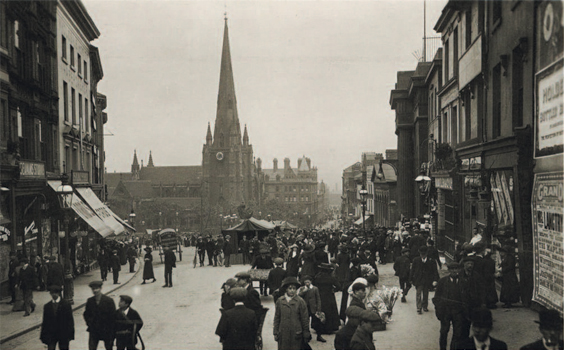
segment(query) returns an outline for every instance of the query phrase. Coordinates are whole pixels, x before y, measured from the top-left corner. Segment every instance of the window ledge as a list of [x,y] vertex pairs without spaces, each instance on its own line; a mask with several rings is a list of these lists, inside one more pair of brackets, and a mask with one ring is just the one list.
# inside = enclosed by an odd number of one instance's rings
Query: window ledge
[[84,83],[87,84],[88,84],[88,79],[84,79]]
[[63,56],[62,55],[61,59],[64,63],[68,65],[68,63],[67,59]]
[[73,65],[71,65],[70,68],[72,71],[76,71],[76,67]]
[[82,74],[80,71],[78,74],[78,77],[82,79]]

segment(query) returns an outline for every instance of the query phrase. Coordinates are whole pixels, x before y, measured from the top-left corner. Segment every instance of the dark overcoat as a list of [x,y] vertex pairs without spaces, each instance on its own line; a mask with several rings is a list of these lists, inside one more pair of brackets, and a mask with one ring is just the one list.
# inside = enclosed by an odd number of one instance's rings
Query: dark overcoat
[[268,285],[269,289],[269,293],[271,296],[273,292],[281,286],[282,282],[283,279],[286,278],[287,274],[286,270],[280,267],[273,268],[275,269],[270,270],[267,280]]
[[228,310],[223,311],[216,329],[215,334],[219,336],[224,350],[241,350],[254,349],[258,326],[256,315],[254,311],[242,305],[238,305]]
[[244,305],[248,308],[255,311],[256,312],[262,309],[262,306],[259,293],[253,287],[252,282],[248,285],[247,290],[247,294],[244,301]]
[[333,332],[338,330],[340,325],[339,313],[337,308],[334,290],[341,290],[341,286],[337,279],[329,273],[321,272],[314,278],[313,284],[318,287],[321,301],[321,311],[324,312],[326,319],[323,330],[324,334],[330,334]]
[[144,257],[144,259],[143,280],[154,279],[153,261],[153,257],[151,253],[152,252],[147,252]]
[[116,307],[112,298],[102,295],[99,305],[97,304],[94,296],[87,300],[85,309],[83,316],[87,325],[87,331],[94,335],[100,339],[114,339],[114,323]]
[[[456,350],[479,350],[481,349],[476,349],[476,347],[473,336],[460,341],[457,345]],[[497,339],[490,337],[490,342],[489,349],[492,350],[507,350],[508,348],[506,343]]]
[[47,287],[51,286],[52,285],[63,286],[64,282],[64,273],[63,268],[61,264],[57,262],[50,262],[47,274],[46,283]]
[[44,305],[42,325],[41,324],[40,340],[45,344],[52,344],[59,341],[67,341],[74,340],[75,332],[72,308],[69,302],[61,298],[55,311],[55,305],[53,301],[51,301]]
[[350,280],[350,257],[348,253],[344,253],[340,252],[342,253],[337,254],[336,261],[337,265],[338,265],[335,271],[335,274],[338,281],[342,284]]
[[122,345],[128,348],[133,348],[137,341],[137,334],[143,326],[143,322],[139,314],[135,309],[129,308],[126,316],[124,316],[123,312],[119,309],[115,311],[115,330],[116,344],[119,349]]
[[507,253],[505,257],[501,262],[502,283],[500,295],[500,302],[511,304],[512,303],[518,303],[520,299],[520,289],[519,282],[517,278],[515,266],[515,261],[514,257]]
[[297,252],[295,257],[292,257],[293,251],[290,251],[289,254],[286,266],[287,276],[292,276],[297,277],[299,272],[299,270],[301,263],[301,256],[299,252]]
[[430,288],[433,282],[439,280],[439,276],[437,268],[437,263],[432,258],[427,258],[424,263],[419,255],[413,261],[411,272],[410,280],[413,285],[417,287]]

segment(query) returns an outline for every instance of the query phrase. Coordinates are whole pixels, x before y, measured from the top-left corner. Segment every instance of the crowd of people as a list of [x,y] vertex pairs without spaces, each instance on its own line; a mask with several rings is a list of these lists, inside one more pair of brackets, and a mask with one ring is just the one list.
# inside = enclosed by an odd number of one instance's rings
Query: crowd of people
[[[261,239],[244,240],[241,252],[246,253],[245,247],[250,247],[248,259],[252,270],[239,273],[225,282],[221,299],[222,316],[216,330],[224,349],[245,349],[233,334],[248,342],[259,337],[262,323],[259,316],[264,313],[260,296],[272,295],[275,303],[273,335],[280,349],[310,349],[314,331],[318,342],[325,342],[324,334],[335,334],[334,349],[374,349],[372,333],[385,329],[392,311],[378,292],[378,265],[392,263],[401,288],[401,302],[405,303],[407,294],[414,287],[416,295],[415,312],[420,315],[429,311],[429,292],[434,291],[433,303],[436,317],[440,321],[439,348],[446,350],[450,329],[453,333],[449,349],[484,349],[506,349],[506,344],[489,336],[493,323],[491,311],[500,300],[507,309],[519,301],[514,262],[509,247],[495,246],[487,250],[483,240],[477,239],[459,246],[453,260],[447,263],[447,275],[441,278],[439,274],[443,264],[429,232],[416,224],[412,226],[401,227],[397,230],[382,228],[371,230],[368,234],[352,229],[347,231],[327,230],[302,230],[285,235],[272,233]],[[555,311],[549,310],[540,314],[541,331],[547,343],[562,347],[562,332],[549,340],[551,333],[542,329],[562,327],[562,321],[554,315]],[[235,316],[239,311],[229,311],[236,307],[240,310],[250,309],[256,313],[246,313],[253,327],[247,327]],[[252,287],[254,269],[269,271],[266,279],[259,279],[259,291]],[[498,298],[494,280],[503,275],[501,293]],[[341,292],[341,304],[338,309],[335,296],[335,292]],[[492,256],[494,250],[502,257],[497,263]]]

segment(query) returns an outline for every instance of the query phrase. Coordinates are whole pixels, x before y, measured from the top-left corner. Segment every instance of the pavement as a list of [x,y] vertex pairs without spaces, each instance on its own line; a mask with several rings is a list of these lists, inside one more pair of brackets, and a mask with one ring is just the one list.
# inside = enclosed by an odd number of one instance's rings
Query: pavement
[[[183,254],[183,261],[178,261],[173,273],[174,288],[162,288],[164,266],[156,260],[154,268],[158,282],[142,285],[140,274],[120,274],[121,284],[116,288],[107,282],[102,290],[115,300],[119,294],[128,294],[134,298],[133,307],[139,311],[145,323],[141,332],[147,349],[165,350],[186,349],[221,349],[219,339],[214,333],[220,314],[221,285],[227,278],[232,277],[238,272],[248,270],[250,265],[234,265],[228,268],[206,266],[193,268],[191,258],[194,254],[194,248],[188,247]],[[432,302],[429,306],[429,311],[418,316],[415,306],[415,294],[413,289],[407,296],[407,303],[398,302],[394,307],[393,322],[389,323],[386,330],[374,334],[376,349],[415,349],[422,350],[438,348],[439,330],[440,323],[435,316]],[[530,308],[519,307],[493,310],[494,326],[491,336],[507,342],[509,350],[518,348],[541,337],[534,321],[539,317]],[[42,308],[39,297],[48,302],[48,292],[37,292],[35,298],[38,308],[33,315],[36,321],[28,323],[33,316],[22,318],[23,312],[1,314],[0,329],[4,340],[8,336],[17,337],[0,345],[0,349],[23,350],[42,350],[45,346],[39,342],[39,326],[41,319]],[[265,350],[278,348],[272,334],[275,307],[271,296],[261,298],[263,306],[269,308],[262,331]],[[75,309],[79,309],[91,294],[88,283],[99,276],[98,269],[75,280]],[[74,312],[75,322],[75,339],[71,344],[72,348],[83,349],[87,347],[88,335],[82,316],[82,309]],[[392,264],[379,265],[380,279],[379,287],[398,286],[398,280],[394,275]],[[316,350],[333,350],[334,335],[324,335],[326,343],[317,342],[315,334],[310,344]],[[341,292],[336,293],[337,305],[340,305]],[[1,304],[1,310],[10,305]],[[444,268],[440,274],[446,273]],[[430,293],[429,300],[434,296]]]
[[[31,313],[29,317],[23,317],[24,311],[12,311],[13,305],[8,304],[10,297],[3,299],[0,304],[0,344],[3,344],[11,340],[40,327],[42,322],[43,306],[52,299],[48,291],[33,291],[33,298],[36,305],[35,312]],[[73,311],[84,307],[88,298],[92,297],[92,292],[89,286],[89,282],[101,280],[99,268],[77,276],[74,280],[74,298]],[[108,281],[104,282],[102,290],[104,294],[109,294],[123,287],[136,276],[140,268],[138,261],[135,266],[136,270],[133,274],[129,272],[129,264],[123,265],[119,277],[119,284],[113,284],[113,276],[111,272],[108,275]]]

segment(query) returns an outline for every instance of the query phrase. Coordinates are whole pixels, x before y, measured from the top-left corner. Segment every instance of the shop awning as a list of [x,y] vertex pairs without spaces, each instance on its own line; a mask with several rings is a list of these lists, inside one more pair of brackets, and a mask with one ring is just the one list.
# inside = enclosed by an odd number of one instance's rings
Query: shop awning
[[[363,221],[363,218],[361,217],[356,221],[353,223],[356,225],[362,225]],[[369,221],[372,217],[372,215],[369,215],[365,217],[365,221],[368,222],[369,222]]]
[[136,229],[130,225],[114,213],[112,212],[113,215],[116,220],[125,227],[133,231],[134,232],[136,232]]
[[[102,220],[76,193],[73,197],[72,208],[83,220],[103,237],[107,237],[115,232],[108,226]],[[48,181],[49,186],[57,193],[57,188],[61,185],[61,181],[57,180]]]
[[100,200],[90,188],[76,188],[75,191],[79,193],[83,200],[88,203],[88,204],[102,220],[105,224],[113,230],[115,235],[121,234],[124,230],[124,226],[118,222],[115,218],[115,214],[104,204]]

